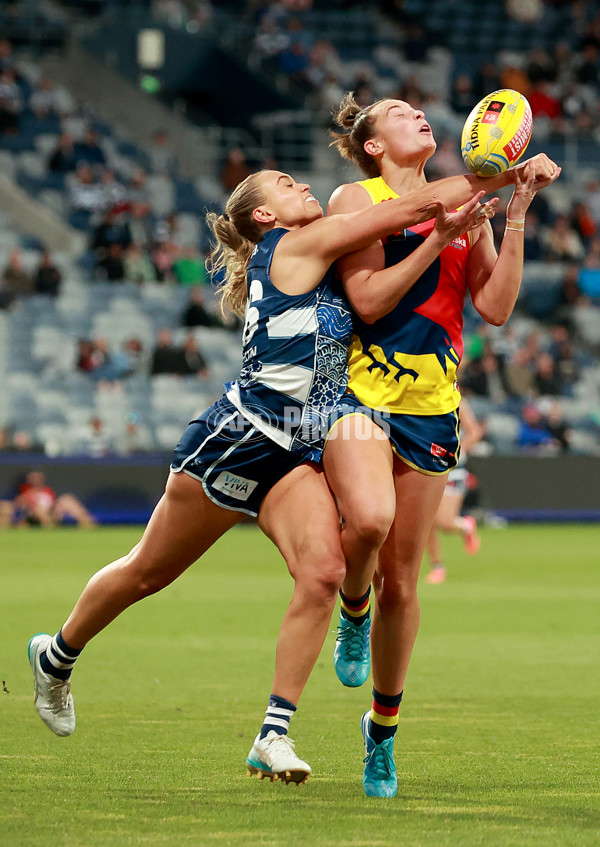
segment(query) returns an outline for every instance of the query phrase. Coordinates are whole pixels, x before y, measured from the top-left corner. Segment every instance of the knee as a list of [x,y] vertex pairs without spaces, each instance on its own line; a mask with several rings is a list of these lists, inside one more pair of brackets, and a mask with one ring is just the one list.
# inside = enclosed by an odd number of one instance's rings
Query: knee
[[124,580],[128,583],[130,590],[135,596],[139,600],[158,592],[169,584],[173,580],[165,575],[161,570],[151,567],[148,562],[143,560],[139,553],[138,545],[129,552],[123,559],[121,564]]
[[397,575],[379,576],[375,581],[375,590],[377,602],[379,609],[384,612],[397,611],[401,613],[409,609],[419,607],[416,579],[411,576]]
[[346,564],[342,551],[326,550],[314,551],[310,558],[310,565],[307,569],[301,567],[297,569],[296,583],[297,587],[311,598],[311,603],[332,604],[337,599],[339,588],[341,587],[346,574]]
[[366,544],[373,548],[379,548],[386,540],[394,518],[394,506],[375,502],[371,505],[362,503],[360,508],[349,514],[347,518],[347,527],[357,538],[362,544]]

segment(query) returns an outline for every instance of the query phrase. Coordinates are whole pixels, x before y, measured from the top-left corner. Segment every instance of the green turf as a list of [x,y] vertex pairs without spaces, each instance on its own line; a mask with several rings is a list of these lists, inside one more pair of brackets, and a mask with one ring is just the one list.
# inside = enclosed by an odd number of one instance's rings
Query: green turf
[[43,726],[33,708],[26,644],[38,630],[57,630],[88,576],[100,565],[121,554],[138,539],[139,529],[0,531],[0,674],[5,691],[0,694],[0,846],[61,845],[68,847],[123,847],[127,845],[350,845],[570,847],[600,845],[598,762],[600,527],[571,527],[515,527],[484,532],[480,556],[465,560],[456,538],[445,541],[450,578],[444,586],[421,585],[423,621],[412,665],[396,745],[400,789],[394,801],[365,798],[361,787],[362,753],[358,720],[369,703],[370,689],[350,690],[341,688],[331,668],[332,634],[310,681],[292,726],[299,753],[313,765],[314,777],[302,787],[260,782],[245,775],[244,760],[263,715],[271,682],[275,637],[292,585],[274,547],[251,526],[234,530],[174,586],[129,610],[85,649],[74,678],[79,727],[72,738],[59,739]]

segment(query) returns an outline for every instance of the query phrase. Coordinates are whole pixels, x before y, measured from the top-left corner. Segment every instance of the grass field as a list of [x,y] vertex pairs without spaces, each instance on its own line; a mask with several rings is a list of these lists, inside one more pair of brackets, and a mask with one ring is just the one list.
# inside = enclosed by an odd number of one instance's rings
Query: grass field
[[366,799],[361,789],[362,751],[358,720],[370,701],[370,684],[359,690],[342,689],[332,670],[332,634],[306,690],[291,733],[315,775],[300,788],[248,778],[243,762],[262,718],[271,684],[275,638],[292,584],[274,547],[252,526],[235,529],[172,587],[129,610],[86,648],[73,677],[79,727],[70,739],[58,739],[41,723],[33,707],[26,644],[32,633],[59,628],[89,574],[136,542],[139,529],[0,531],[0,723],[0,846],[61,845],[68,847],[124,847],[128,845],[315,845],[515,847],[589,847],[600,844],[599,754],[600,648],[600,526],[523,527],[484,531],[482,551],[476,560],[465,560],[456,539],[446,540],[449,583],[421,588],[423,621],[409,677],[396,746],[400,788],[395,800]]

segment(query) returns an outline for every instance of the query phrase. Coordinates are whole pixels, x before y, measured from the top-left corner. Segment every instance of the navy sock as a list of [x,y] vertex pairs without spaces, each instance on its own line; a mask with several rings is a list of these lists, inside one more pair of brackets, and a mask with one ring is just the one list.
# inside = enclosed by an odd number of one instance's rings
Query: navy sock
[[62,629],[54,637],[45,652],[40,655],[40,664],[43,671],[48,674],[60,680],[68,680],[72,672],[75,662],[82,651],[71,647],[67,644],[62,636]]
[[290,720],[297,708],[293,703],[277,695],[271,694],[265,715],[265,719],[261,730],[260,737],[262,739],[272,730],[281,735],[287,734],[289,727]]

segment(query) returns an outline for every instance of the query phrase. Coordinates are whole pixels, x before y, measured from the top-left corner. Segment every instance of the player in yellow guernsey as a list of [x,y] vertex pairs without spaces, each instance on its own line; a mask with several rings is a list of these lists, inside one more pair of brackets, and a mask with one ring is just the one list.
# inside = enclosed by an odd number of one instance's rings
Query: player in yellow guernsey
[[[368,795],[390,797],[398,790],[393,747],[404,683],[419,624],[417,581],[426,541],[450,471],[457,464],[459,452],[457,371],[462,352],[462,310],[467,288],[477,312],[488,322],[499,326],[509,318],[518,294],[523,269],[523,236],[525,213],[536,192],[557,178],[561,170],[542,154],[516,169],[506,231],[500,251],[497,255],[488,218],[493,212],[494,200],[482,206],[478,219],[465,223],[460,211],[446,210],[440,203],[431,221],[399,231],[337,261],[346,294],[357,316],[349,359],[349,385],[326,444],[323,466],[344,518],[342,541],[348,572],[340,592],[342,603],[334,660],[337,675],[345,685],[358,686],[368,678],[370,641],[373,676],[373,705],[360,720],[366,751],[363,785]],[[383,100],[361,110],[350,94],[340,105],[334,142],[343,156],[358,165],[368,179],[339,187],[330,198],[329,213],[346,213],[384,203],[426,184],[424,166],[437,147],[424,113],[399,100]],[[368,598],[372,580],[375,588],[372,630]],[[490,180],[491,192],[499,186]]]
[[[350,389],[363,404],[371,408],[385,407],[392,413],[423,415],[437,415],[455,411],[461,401],[455,374],[462,354],[462,310],[466,287],[466,274],[474,232],[460,233],[451,241],[392,310],[371,325],[359,319],[355,323],[355,334],[349,356]],[[383,241],[386,266],[397,265],[413,252],[431,233],[436,223],[435,219],[390,236]],[[365,189],[373,205],[399,197],[380,176],[357,183]],[[448,466],[442,456],[435,456],[440,471],[445,472]]]

